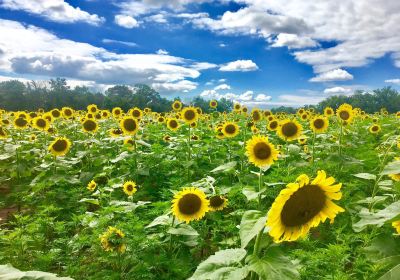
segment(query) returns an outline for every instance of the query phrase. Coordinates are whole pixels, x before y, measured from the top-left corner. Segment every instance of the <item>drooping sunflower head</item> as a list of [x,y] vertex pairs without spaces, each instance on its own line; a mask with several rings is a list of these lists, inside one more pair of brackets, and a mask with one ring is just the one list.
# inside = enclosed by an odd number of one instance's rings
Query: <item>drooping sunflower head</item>
[[96,189],[97,185],[95,181],[93,180],[92,180],[88,183],[87,188],[90,192],[92,192]]
[[123,190],[128,196],[132,196],[137,191],[136,187],[136,183],[132,181],[128,181],[123,184]]
[[64,137],[58,137],[50,144],[48,150],[55,156],[64,156],[69,150],[71,146],[71,144],[70,140]]
[[172,109],[176,111],[177,111],[181,110],[182,106],[182,102],[178,100],[175,100],[172,104]]
[[338,117],[341,122],[351,123],[352,119],[353,119],[354,115],[353,109],[351,105],[345,103],[345,104],[340,105],[336,112],[337,117]]
[[135,143],[133,139],[129,137],[130,138],[125,138],[124,141],[124,146],[126,146],[129,150],[133,150],[135,147]]
[[181,118],[188,124],[193,123],[191,122],[196,122],[199,116],[198,112],[197,112],[196,108],[192,107],[187,107],[183,109],[181,114]]
[[269,142],[267,136],[262,136],[254,135],[251,139],[246,142],[246,154],[249,158],[249,162],[253,163],[256,166],[262,168],[273,164],[278,158],[278,152],[273,144]]
[[340,191],[342,183],[334,184],[336,180],[332,177],[327,177],[325,171],[318,171],[317,177],[311,181],[309,177],[305,174],[300,175],[297,179],[295,183],[289,183],[280,193],[276,198],[268,213],[266,225],[270,228],[269,233],[275,242],[290,241],[294,241],[301,237],[306,236],[310,228],[318,226],[320,222],[324,222],[328,217],[332,222],[337,214],[345,210],[331,201],[341,199],[342,195]]
[[377,124],[374,124],[369,127],[369,132],[373,134],[377,134],[381,131],[381,127]]
[[1,126],[0,127],[0,139],[6,139],[8,136],[8,134],[5,129]]
[[324,110],[324,115],[328,117],[332,116],[334,114],[334,110],[330,107],[326,107]]
[[47,131],[47,130],[50,126],[50,124],[48,120],[47,119],[40,116],[38,116],[32,120],[33,127],[35,127],[35,128],[43,131]]
[[173,130],[171,131],[175,131],[178,130],[180,126],[178,120],[175,118],[170,118],[168,119],[167,120],[167,125],[168,129]]
[[15,119],[14,120],[14,127],[17,129],[23,129],[27,128],[29,123],[27,119],[25,118],[20,117]]
[[295,119],[291,120],[290,119],[286,119],[286,120],[281,121],[277,130],[278,136],[282,139],[288,141],[296,140],[302,133],[303,128],[302,127]]
[[238,135],[239,133],[239,127],[236,123],[232,122],[227,122],[225,123],[224,123],[221,131],[225,137],[230,138],[232,138]]
[[209,102],[209,106],[212,108],[216,108],[218,104],[216,100],[212,100]]
[[107,231],[100,236],[100,241],[102,246],[105,251],[109,251],[111,252],[116,251],[120,253],[124,253],[126,249],[125,240],[124,241],[125,234],[120,230],[114,227],[109,226]]
[[228,199],[223,196],[219,195],[215,195],[209,198],[209,208],[210,212],[214,211],[218,211],[223,209],[227,206],[228,200]]
[[326,131],[329,125],[329,119],[323,116],[315,116],[310,122],[310,127],[314,133],[322,133]]
[[137,132],[139,128],[139,125],[137,119],[134,119],[136,118],[125,116],[120,122],[120,127],[126,136],[127,135],[135,135]]
[[171,208],[174,216],[179,220],[188,223],[194,220],[199,220],[204,217],[205,213],[209,211],[209,203],[204,192],[197,188],[191,187],[189,188],[185,188],[181,191],[175,194],[173,199]]
[[85,132],[94,133],[96,132],[98,128],[98,124],[95,120],[87,118],[82,122],[82,128]]

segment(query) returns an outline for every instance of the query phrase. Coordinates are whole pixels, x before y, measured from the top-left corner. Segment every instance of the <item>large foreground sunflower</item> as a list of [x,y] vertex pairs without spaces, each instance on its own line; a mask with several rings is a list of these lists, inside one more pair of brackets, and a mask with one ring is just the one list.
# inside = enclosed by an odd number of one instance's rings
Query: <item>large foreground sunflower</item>
[[275,148],[273,144],[269,142],[267,136],[260,136],[254,135],[251,139],[247,141],[246,146],[246,155],[248,156],[249,160],[253,164],[258,167],[265,167],[269,165],[272,165],[274,161],[278,160],[278,152]]
[[120,122],[120,127],[126,136],[127,135],[134,135],[138,131],[139,127],[137,119],[136,119],[133,117],[124,117]]
[[331,201],[341,199],[342,195],[340,191],[342,183],[334,184],[336,180],[332,177],[326,177],[325,171],[319,171],[317,176],[311,183],[309,177],[304,173],[297,178],[295,183],[289,183],[280,193],[277,197],[269,210],[266,224],[270,229],[269,233],[273,238],[275,242],[290,241],[294,241],[301,237],[304,237],[312,227],[317,227],[320,222],[324,222],[328,217],[332,222],[337,214],[345,210]]
[[173,214],[178,220],[183,221],[187,223],[194,220],[199,220],[204,217],[205,213],[209,211],[209,203],[204,192],[197,188],[192,187],[190,188],[185,188],[181,191],[175,194],[172,203],[172,210]]
[[226,122],[223,126],[221,132],[223,133],[225,137],[231,138],[237,136],[239,133],[239,127],[236,123],[232,122]]
[[125,234],[120,230],[114,227],[109,226],[107,231],[100,236],[101,245],[105,251],[116,251],[120,253],[121,253],[125,252],[126,248],[124,241]]
[[293,120],[286,119],[286,120],[281,121],[277,130],[278,136],[284,140],[289,141],[296,140],[302,133],[303,128],[302,127],[297,121],[293,119]]
[[70,140],[64,137],[58,137],[50,144],[48,150],[55,156],[64,156],[69,150],[71,146],[71,144]]

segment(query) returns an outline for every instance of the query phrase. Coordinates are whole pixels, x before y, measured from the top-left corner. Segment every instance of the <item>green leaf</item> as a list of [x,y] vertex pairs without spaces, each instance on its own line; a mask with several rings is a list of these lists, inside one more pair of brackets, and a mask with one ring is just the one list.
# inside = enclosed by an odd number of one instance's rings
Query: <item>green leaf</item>
[[399,279],[400,271],[400,264],[398,264],[383,275],[377,280],[397,280]]
[[354,231],[359,232],[366,228],[369,225],[375,225],[379,227],[381,227],[384,223],[389,221],[397,217],[400,213],[400,201],[398,201],[391,204],[384,209],[381,210],[377,212],[369,212],[369,210],[363,207],[359,213],[360,218],[361,218],[357,223],[353,224],[353,227]]
[[6,265],[0,265],[0,279],[5,280],[22,280],[20,279],[29,280],[73,280],[72,278],[66,277],[57,277],[57,275],[56,274],[38,271],[29,271],[23,272],[19,270],[12,267],[12,266],[8,264]]
[[370,261],[383,263],[384,262],[387,264],[389,260],[388,258],[398,258],[400,254],[400,244],[395,240],[391,234],[382,234],[372,240],[370,246],[363,249],[366,255]]
[[83,202],[96,205],[99,205],[99,200],[97,199],[88,198],[84,198],[82,199],[78,202]]
[[376,175],[369,173],[357,173],[359,174],[354,174],[352,175],[358,178],[369,180],[376,180]]
[[256,191],[254,187],[250,186],[245,186],[242,190],[242,192],[246,197],[248,201],[254,200],[258,198],[258,194],[259,195],[265,192],[266,190],[265,188],[263,189],[259,192]]
[[296,154],[300,152],[301,150],[302,149],[298,146],[293,144],[289,144],[288,147],[288,149],[289,153]]
[[392,162],[386,165],[382,172],[381,173],[382,175],[395,174],[400,174],[400,161],[398,160],[393,162]]
[[253,271],[259,275],[263,279],[285,280],[288,279],[299,279],[299,274],[297,266],[284,254],[278,246],[273,245],[269,247],[267,251],[265,252],[265,256],[261,258],[252,255],[247,258],[249,265],[249,270]]
[[217,252],[206,260],[200,263],[193,275],[190,279],[195,280],[220,280],[236,279],[238,280],[243,279],[247,276],[248,272],[246,267],[238,267],[246,255],[246,249],[225,249]]
[[211,171],[209,172],[216,173],[229,172],[233,170],[236,166],[237,162],[236,161],[232,161],[217,167]]
[[177,226],[179,227],[174,228],[170,228],[168,231],[169,234],[178,235],[182,235],[197,236],[200,234],[194,229],[190,226],[186,224],[181,224]]
[[146,228],[150,228],[159,225],[166,225],[170,224],[170,216],[168,215],[161,215],[163,216],[159,216],[153,220],[150,224],[145,227]]
[[241,248],[245,248],[252,239],[262,230],[265,225],[266,221],[266,215],[259,211],[255,210],[250,210],[245,212],[243,216],[241,221],[239,235],[240,233],[241,243]]

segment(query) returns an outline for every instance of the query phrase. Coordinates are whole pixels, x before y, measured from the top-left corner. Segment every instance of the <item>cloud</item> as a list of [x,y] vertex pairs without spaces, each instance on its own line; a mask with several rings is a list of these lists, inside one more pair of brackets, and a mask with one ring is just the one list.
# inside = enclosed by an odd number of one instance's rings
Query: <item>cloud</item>
[[135,47],[139,45],[135,44],[137,43],[124,41],[109,39],[103,39],[102,42],[106,44],[118,44],[125,45],[131,47]]
[[105,19],[95,14],[91,14],[87,12],[82,10],[78,7],[74,7],[67,3],[63,0],[2,0],[0,6],[5,9],[14,10],[21,10],[31,14],[37,15],[45,18],[51,21],[63,23],[85,22],[92,25],[98,25],[104,22]]
[[153,83],[151,86],[156,90],[163,92],[187,92],[196,89],[198,84],[194,82],[186,80],[181,80],[179,81],[174,83],[170,82],[164,83]]
[[213,89],[216,90],[228,90],[232,88],[227,84],[221,84],[217,86]]
[[353,92],[352,89],[348,88],[344,88],[339,86],[338,87],[326,88],[324,91],[325,94],[349,94]]
[[129,29],[131,29],[139,26],[139,25],[138,21],[134,18],[130,16],[126,15],[124,15],[118,14],[120,15],[115,15],[115,16],[114,20],[116,24],[122,27]]
[[225,99],[229,100],[235,103],[239,103],[243,105],[252,107],[257,106],[264,106],[270,101],[272,97],[265,94],[259,94],[254,97],[254,92],[250,90],[246,91],[241,94],[229,93],[222,94],[217,91],[216,89],[211,89],[213,90],[204,90],[201,94],[200,92],[200,96],[206,99],[217,99],[215,100]]
[[298,35],[294,34],[280,33],[273,42],[272,47],[282,47],[286,46],[290,49],[297,49],[311,47],[315,47],[319,46],[318,42],[308,37],[299,37]]
[[146,17],[145,20],[150,22],[154,22],[162,24],[167,23],[168,21],[165,15],[166,14],[160,13],[158,14],[157,14],[149,16]]
[[400,79],[399,78],[397,79],[391,79],[385,80],[385,83],[390,83],[398,85],[400,85]]
[[168,55],[169,53],[169,52],[163,49],[159,49],[159,51],[158,49],[156,53],[160,55]]
[[327,72],[322,73],[310,79],[310,82],[322,82],[341,81],[352,80],[353,78],[353,76],[345,70],[341,69],[335,69]]
[[270,101],[272,97],[270,96],[268,96],[264,94],[259,94],[255,97],[255,101],[263,102]]
[[258,66],[251,60],[238,60],[236,61],[230,62],[226,64],[221,66],[219,69],[219,71],[230,72],[238,71],[243,72],[254,71],[258,69]]
[[193,64],[192,68],[201,71],[199,70],[203,70],[212,69],[217,67],[219,66],[213,63],[203,62],[198,62]]

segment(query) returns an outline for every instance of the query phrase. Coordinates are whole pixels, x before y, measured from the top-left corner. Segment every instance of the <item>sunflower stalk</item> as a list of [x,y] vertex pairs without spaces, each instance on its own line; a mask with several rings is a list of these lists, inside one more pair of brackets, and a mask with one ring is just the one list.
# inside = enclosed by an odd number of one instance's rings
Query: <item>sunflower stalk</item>
[[343,124],[340,120],[340,127],[339,142],[339,156],[341,159],[342,151],[342,145],[343,129]]
[[[170,237],[168,251],[171,252],[172,248],[173,235],[171,234],[170,233]],[[175,218],[174,214],[173,216],[171,226],[173,228],[174,228]]]
[[187,173],[188,181],[190,181],[190,168],[189,164],[190,166],[191,156],[191,128],[189,124],[188,129],[188,138],[187,142],[188,148],[188,152],[187,169]]
[[315,158],[315,146],[316,134],[314,131],[313,135],[312,150],[312,155],[311,162],[313,165]]

